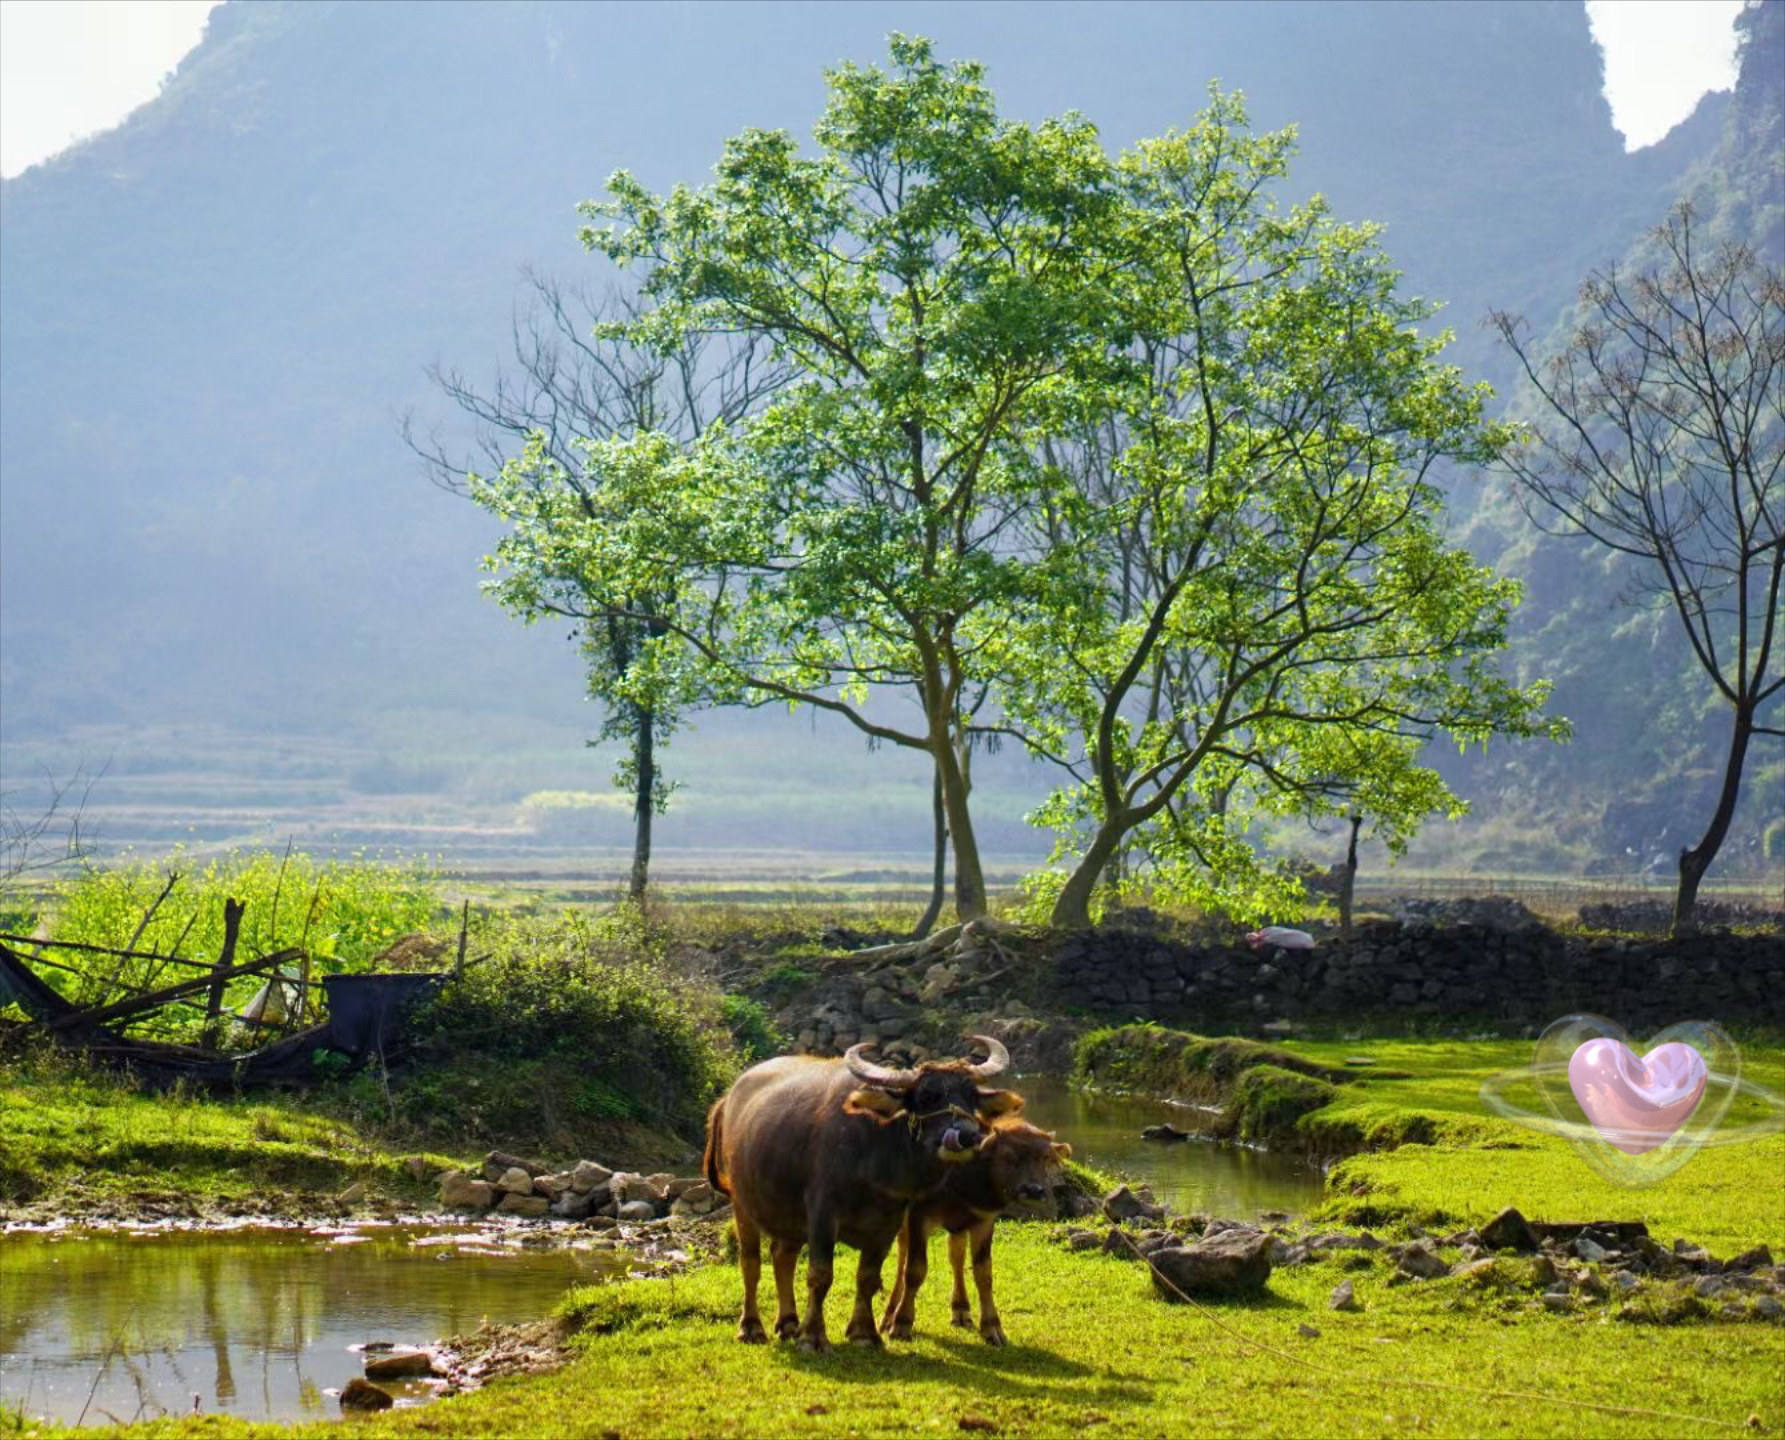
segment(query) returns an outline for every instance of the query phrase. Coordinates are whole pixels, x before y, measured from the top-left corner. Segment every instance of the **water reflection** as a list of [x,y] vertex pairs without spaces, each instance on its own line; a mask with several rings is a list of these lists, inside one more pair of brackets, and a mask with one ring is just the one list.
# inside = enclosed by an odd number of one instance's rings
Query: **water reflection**
[[1205,1141],[1161,1142],[1141,1140],[1142,1128],[1163,1122],[1185,1129],[1196,1129],[1198,1112],[1143,1099],[1082,1093],[1051,1077],[1025,1077],[1014,1084],[1025,1098],[1024,1117],[1073,1144],[1075,1159],[1150,1185],[1157,1197],[1181,1212],[1201,1212],[1233,1218],[1255,1219],[1261,1210],[1281,1210],[1295,1215],[1313,1208],[1323,1197],[1323,1178],[1317,1169],[1287,1158]]
[[460,1253],[454,1246],[413,1247],[415,1228],[368,1228],[359,1244],[292,1230],[245,1229],[226,1232],[70,1232],[0,1235],[0,1402],[70,1424],[85,1410],[87,1423],[126,1422],[199,1408],[276,1421],[338,1414],[325,1390],[340,1387],[362,1369],[348,1346],[378,1340],[420,1344],[492,1323],[539,1319],[565,1288],[612,1268],[614,1258],[586,1252],[520,1251],[505,1255]]

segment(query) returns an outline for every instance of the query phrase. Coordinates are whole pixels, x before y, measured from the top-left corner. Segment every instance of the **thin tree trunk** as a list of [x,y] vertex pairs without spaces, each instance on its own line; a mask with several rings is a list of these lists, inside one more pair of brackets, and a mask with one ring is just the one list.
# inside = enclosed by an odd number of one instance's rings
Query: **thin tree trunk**
[[636,776],[635,807],[635,845],[628,893],[635,900],[643,897],[647,890],[655,799],[654,728],[654,710],[649,707],[637,707],[637,727],[635,742]]
[[930,900],[912,935],[912,939],[923,939],[929,935],[940,915],[945,896],[946,867],[949,835],[941,776],[938,770],[933,777],[933,807],[934,841],[933,876]]
[[1050,923],[1057,928],[1087,928],[1090,924],[1089,905],[1105,866],[1118,847],[1124,830],[1107,822],[1098,832],[1057,898],[1050,916]]
[[1696,927],[1695,914],[1699,887],[1725,840],[1739,797],[1746,752],[1752,731],[1752,713],[1738,705],[1719,801],[1708,828],[1697,846],[1679,851],[1679,884],[1671,933],[1677,936],[1691,933]]
[[953,745],[946,723],[933,724],[931,748],[942,784],[945,813],[953,850],[957,920],[965,921],[983,916],[987,909],[984,879],[967,801],[967,779]]
[[1339,887],[1338,902],[1342,935],[1348,938],[1353,934],[1353,907],[1355,884],[1358,868],[1358,841],[1362,818],[1361,814],[1353,814],[1350,818],[1350,833],[1346,860]]

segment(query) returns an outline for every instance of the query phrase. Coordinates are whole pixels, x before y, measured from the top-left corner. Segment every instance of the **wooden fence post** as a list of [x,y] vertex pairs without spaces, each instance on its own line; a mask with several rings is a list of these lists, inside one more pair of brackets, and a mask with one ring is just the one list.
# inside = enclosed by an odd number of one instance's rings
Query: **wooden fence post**
[[209,1049],[218,1045],[222,1004],[225,986],[225,974],[231,966],[241,923],[245,910],[245,903],[229,897],[224,903],[224,935],[220,956],[215,966],[207,1000],[204,1042]]

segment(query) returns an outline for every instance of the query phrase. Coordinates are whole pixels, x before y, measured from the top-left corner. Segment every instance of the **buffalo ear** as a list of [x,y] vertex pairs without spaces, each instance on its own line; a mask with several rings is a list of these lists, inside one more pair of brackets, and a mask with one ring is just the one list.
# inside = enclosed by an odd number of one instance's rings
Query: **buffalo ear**
[[887,1125],[905,1113],[903,1100],[897,1096],[875,1089],[858,1089],[848,1095],[843,1108],[846,1114],[871,1116],[878,1124]]
[[981,1116],[989,1119],[1017,1113],[1024,1106],[1023,1098],[1014,1091],[980,1089],[978,1093],[976,1109]]
[[1051,1145],[1051,1150],[1056,1159],[1063,1161],[1069,1159],[1072,1154],[1072,1148],[1069,1143],[1057,1142]]

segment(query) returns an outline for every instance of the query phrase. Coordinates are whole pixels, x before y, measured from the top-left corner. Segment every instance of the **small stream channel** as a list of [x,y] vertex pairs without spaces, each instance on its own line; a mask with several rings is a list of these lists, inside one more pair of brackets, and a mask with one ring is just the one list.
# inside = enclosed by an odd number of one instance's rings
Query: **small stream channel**
[[[0,1408],[63,1423],[107,1424],[198,1411],[277,1421],[339,1417],[338,1390],[361,1372],[360,1346],[379,1341],[416,1346],[492,1324],[538,1320],[569,1286],[614,1275],[627,1264],[615,1251],[529,1248],[479,1228],[442,1224],[329,1227],[16,1231],[0,1236]],[[1161,1143],[1139,1139],[1142,1127],[1163,1121],[1193,1129],[1198,1113],[1143,1100],[1076,1093],[1056,1078],[1026,1077],[1015,1083],[1026,1099],[1025,1117],[1073,1144],[1076,1158],[1146,1184],[1175,1209],[1251,1219],[1267,1208],[1302,1213],[1321,1198],[1321,1175],[1314,1169],[1258,1152],[1200,1141]],[[423,1404],[434,1393],[424,1381],[394,1386],[401,1404]]]

